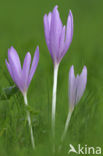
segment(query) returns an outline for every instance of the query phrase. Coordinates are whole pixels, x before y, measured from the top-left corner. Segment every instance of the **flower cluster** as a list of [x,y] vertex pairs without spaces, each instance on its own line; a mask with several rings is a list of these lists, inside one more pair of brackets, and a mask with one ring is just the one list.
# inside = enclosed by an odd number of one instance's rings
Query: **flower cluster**
[[[68,50],[71,44],[73,36],[73,16],[71,10],[69,12],[67,20],[67,24],[63,26],[62,22],[59,15],[58,6],[55,6],[52,12],[49,12],[49,15],[45,14],[44,17],[44,30],[46,42],[49,51],[54,64],[54,81],[53,85],[52,104],[52,130],[52,134],[54,141],[55,139],[55,124],[56,104],[56,97],[57,87],[58,73],[59,65],[62,59]],[[24,59],[23,67],[21,67],[21,63],[18,54],[15,49],[12,46],[8,51],[8,62],[6,59],[6,65],[9,72],[14,82],[21,92],[24,98],[24,102],[26,106],[28,105],[27,96],[27,94],[28,88],[35,72],[39,61],[39,47],[36,48],[32,63],[31,62],[31,56],[29,52],[26,55]],[[87,81],[87,69],[85,65],[84,67],[81,74],[75,77],[74,70],[74,66],[72,65],[70,69],[69,76],[69,109],[65,126],[64,132],[62,137],[62,141],[63,141],[68,129],[70,119],[75,106],[80,100],[85,90]],[[27,111],[27,117],[31,135],[31,140],[33,148],[35,148],[35,143],[33,133],[29,111]],[[54,142],[54,151],[55,149],[55,140]]]

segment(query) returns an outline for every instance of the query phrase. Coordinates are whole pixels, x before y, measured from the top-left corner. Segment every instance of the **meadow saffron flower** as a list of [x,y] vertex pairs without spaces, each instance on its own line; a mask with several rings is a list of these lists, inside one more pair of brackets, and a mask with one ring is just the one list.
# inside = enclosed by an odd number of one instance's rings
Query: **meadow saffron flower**
[[[36,49],[32,64],[32,66],[31,63],[31,56],[29,52],[26,54],[23,65],[23,69],[21,66],[20,60],[18,55],[16,51],[12,46],[8,51],[8,62],[6,59],[6,64],[9,72],[13,80],[22,93],[23,95],[27,93],[28,88],[34,74],[38,64],[39,58],[39,47],[36,48],[38,49]],[[30,64],[31,65],[31,69],[30,66]]]
[[87,70],[86,66],[84,66],[82,71],[80,75],[78,73],[76,77],[75,78],[74,70],[74,66],[72,65],[71,69],[70,67],[69,78],[69,110],[65,126],[64,132],[62,138],[62,142],[64,139],[65,135],[66,135],[69,124],[70,119],[75,106],[80,100],[83,95],[84,92],[86,87],[87,79]]
[[44,25],[45,37],[47,45],[48,48],[54,63],[55,64],[59,64],[61,60],[67,51],[72,41],[73,33],[73,18],[71,10],[70,9],[67,21],[67,25],[65,26],[64,24],[64,27],[60,18],[58,10],[58,6],[55,6],[53,10],[53,12],[51,12],[47,15],[46,13],[44,16]]
[[51,56],[54,64],[54,81],[53,88],[52,105],[52,134],[54,139],[55,137],[55,121],[56,103],[56,97],[57,83],[58,71],[59,65],[63,57],[67,51],[72,41],[73,33],[73,18],[72,13],[70,10],[69,13],[67,21],[67,25],[65,26],[64,27],[60,18],[58,10],[58,6],[55,6],[53,10],[53,12],[51,12],[47,15],[46,13],[44,16],[44,28],[46,43]]
[[76,77],[75,76],[74,71],[74,67],[73,65],[70,69],[69,76],[69,101],[70,109],[73,110],[75,105],[79,102],[85,90],[87,81],[87,70],[86,66],[84,66],[82,71],[80,75],[78,73]]
[[[24,60],[23,67],[21,67],[21,65],[19,57],[16,51],[12,46],[8,51],[8,62],[6,59],[6,65],[11,76],[13,80],[22,93],[24,98],[25,105],[28,105],[27,96],[27,91],[33,76],[37,67],[39,59],[39,47],[36,48],[38,49],[36,49],[32,63],[32,65],[31,62],[31,56],[29,52],[26,55]],[[27,110],[27,116],[28,122],[30,129],[31,135],[31,139],[33,148],[35,147],[33,134],[31,122],[30,115],[30,114]],[[31,67],[29,66],[31,65]]]

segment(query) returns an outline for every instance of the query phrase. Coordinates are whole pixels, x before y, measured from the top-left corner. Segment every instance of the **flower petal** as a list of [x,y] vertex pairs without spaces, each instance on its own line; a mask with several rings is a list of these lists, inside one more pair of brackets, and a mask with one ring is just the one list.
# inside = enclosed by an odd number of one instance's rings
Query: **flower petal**
[[64,52],[65,40],[65,26],[64,26],[61,33],[59,46],[59,50],[58,61],[60,62],[63,56],[64,56]]
[[51,19],[52,13],[50,11],[48,15],[48,20],[49,30],[50,32],[51,23]]
[[39,58],[39,47],[37,47],[35,52],[32,64],[30,71],[29,77],[28,80],[28,87],[30,83],[34,74],[38,64]]
[[10,65],[6,59],[5,61],[6,65],[9,72],[13,80],[14,81],[16,80],[14,79],[12,71]]
[[68,17],[66,31],[66,35],[65,46],[65,50],[64,48],[65,53],[66,53],[72,41],[73,33],[73,16],[71,10],[70,11]]
[[76,103],[78,103],[83,95],[84,92],[86,87],[87,79],[87,69],[85,65],[80,76],[79,77],[77,89],[77,92]]
[[12,73],[14,82],[15,82],[19,89],[22,91],[21,75],[21,66],[20,62],[19,57],[16,51],[12,46],[8,51],[8,56],[9,64],[11,68]]
[[28,87],[27,85],[28,81],[30,68],[31,60],[31,56],[29,52],[28,52],[25,57],[23,65],[22,76],[22,82],[24,87],[24,91],[26,91]]
[[44,18],[44,27],[45,37],[48,48],[49,50],[49,26],[48,17],[45,13]]
[[74,73],[74,66],[72,65],[71,69],[70,67],[69,78],[69,100],[70,108],[72,109],[74,106],[76,98],[76,79]]
[[52,14],[51,20],[50,35],[50,47],[53,57],[53,59],[54,63],[55,63],[58,56],[59,50],[59,46],[60,36],[62,29],[62,24],[59,14],[59,13],[56,5],[55,7]]
[[53,60],[53,57],[50,46],[50,31],[51,23],[51,19],[52,13],[50,12],[47,17],[46,13],[44,16],[44,29],[46,42],[48,49]]
[[8,51],[8,59],[10,64],[12,61],[15,66],[16,70],[18,73],[19,75],[21,72],[21,65],[19,57],[16,51],[12,46]]

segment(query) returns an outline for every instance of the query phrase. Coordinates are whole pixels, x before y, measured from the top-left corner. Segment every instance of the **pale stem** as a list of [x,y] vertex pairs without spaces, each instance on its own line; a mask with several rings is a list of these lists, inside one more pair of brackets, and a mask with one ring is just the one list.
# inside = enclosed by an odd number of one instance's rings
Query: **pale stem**
[[52,101],[52,135],[54,141],[55,139],[55,120],[56,106],[56,98],[57,86],[57,82],[58,72],[59,64],[58,64],[54,66],[54,77],[53,88]]
[[71,117],[73,110],[70,110],[68,113],[67,119],[65,125],[65,126],[62,137],[61,138],[61,145],[59,147],[59,152],[61,150],[63,142],[66,136],[69,125]]
[[72,111],[69,111],[68,113],[67,120],[66,121],[64,130],[61,140],[63,142],[65,138],[69,125],[72,113]]
[[[30,129],[31,141],[33,149],[35,149],[35,145],[33,133],[31,121],[30,114],[30,113],[27,109],[27,116],[28,124]],[[26,106],[28,106],[27,95],[28,94],[24,94],[24,102]]]

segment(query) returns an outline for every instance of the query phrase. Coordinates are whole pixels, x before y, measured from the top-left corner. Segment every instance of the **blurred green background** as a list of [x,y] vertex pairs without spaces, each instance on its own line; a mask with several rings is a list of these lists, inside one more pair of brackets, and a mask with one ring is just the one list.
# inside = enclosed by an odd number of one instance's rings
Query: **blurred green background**
[[76,149],[78,144],[92,146],[94,147],[99,146],[103,149],[103,46],[103,0],[48,0],[12,1],[14,0],[4,1],[0,0],[0,91],[3,95],[3,88],[11,86],[14,84],[7,70],[5,63],[7,56],[8,49],[10,46],[14,46],[18,52],[22,62],[26,52],[31,51],[32,58],[38,44],[40,48],[40,58],[38,67],[29,88],[28,97],[34,132],[36,143],[36,150],[33,152],[31,145],[28,125],[26,119],[25,109],[22,96],[20,92],[18,92],[10,98],[5,100],[1,99],[0,102],[0,156],[14,155],[17,156],[48,155],[52,155],[51,140],[51,102],[52,96],[53,74],[53,64],[48,50],[46,44],[44,35],[43,18],[44,14],[52,11],[55,5],[58,5],[61,18],[64,24],[66,24],[69,9],[71,9],[74,17],[74,32],[72,44],[63,59],[60,65],[58,79],[57,101],[56,122],[56,146],[58,147],[61,135],[63,131],[69,107],[68,104],[68,73],[71,65],[74,65],[76,73],[80,73],[84,65],[86,65],[88,70],[88,81],[86,90],[79,104],[76,106],[72,116],[67,136],[63,145],[62,151],[58,154],[57,152],[55,155],[68,155],[69,144],[73,144]]

